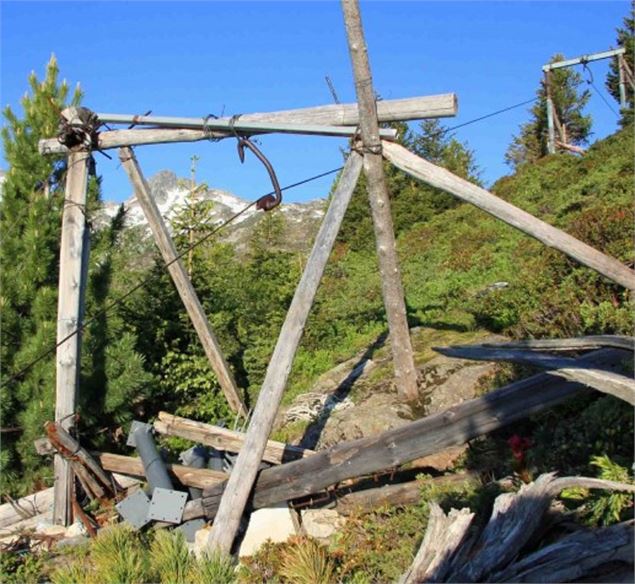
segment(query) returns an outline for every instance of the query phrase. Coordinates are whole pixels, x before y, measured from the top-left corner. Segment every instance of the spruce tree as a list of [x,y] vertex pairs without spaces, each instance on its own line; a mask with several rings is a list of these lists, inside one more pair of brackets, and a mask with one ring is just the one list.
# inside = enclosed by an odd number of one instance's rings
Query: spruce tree
[[[580,146],[587,144],[591,131],[592,117],[583,113],[584,108],[590,97],[590,93],[588,89],[581,90],[582,78],[579,73],[570,68],[562,68],[551,71],[551,94],[556,115],[561,124],[566,130],[567,144]],[[514,168],[528,162],[534,162],[548,154],[547,90],[543,78],[537,91],[537,99],[530,110],[531,119],[521,126],[519,134],[515,136],[505,155],[506,162]],[[563,55],[556,55],[551,58],[550,63],[564,60]]]
[[[635,1],[632,1],[630,8],[629,13],[623,20],[623,27],[617,29],[617,44],[626,50],[623,58],[631,72],[635,74]],[[616,57],[611,62],[606,81],[606,86],[609,92],[619,104],[620,101],[619,78],[619,63]],[[621,123],[624,125],[633,121],[635,101],[634,96],[633,85],[626,80],[626,96],[627,108],[622,111],[622,116]]]

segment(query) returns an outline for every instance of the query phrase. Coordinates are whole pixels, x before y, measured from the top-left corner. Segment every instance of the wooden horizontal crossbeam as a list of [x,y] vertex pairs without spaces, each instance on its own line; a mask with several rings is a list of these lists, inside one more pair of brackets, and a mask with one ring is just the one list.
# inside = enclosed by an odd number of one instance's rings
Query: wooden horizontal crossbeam
[[[222,139],[233,135],[231,129],[219,130],[210,129],[212,123],[222,123],[229,127],[232,117],[207,120],[206,129],[187,129],[182,127],[167,129],[135,129],[106,131],[98,134],[96,149],[103,150],[127,146],[182,142],[192,142],[215,138]],[[245,114],[240,116],[234,126],[236,130],[242,124],[265,124],[282,125],[294,124],[318,126],[358,126],[359,118],[357,104],[339,104],[274,112]],[[430,118],[454,117],[458,110],[456,94],[446,94],[418,97],[395,100],[382,100],[377,103],[379,122],[403,121]],[[40,154],[56,154],[65,153],[69,150],[55,138],[40,140],[39,148]],[[135,116],[134,120],[137,124],[144,120],[144,116]],[[203,128],[204,118],[197,118],[200,128]],[[263,133],[263,129],[252,133]]]

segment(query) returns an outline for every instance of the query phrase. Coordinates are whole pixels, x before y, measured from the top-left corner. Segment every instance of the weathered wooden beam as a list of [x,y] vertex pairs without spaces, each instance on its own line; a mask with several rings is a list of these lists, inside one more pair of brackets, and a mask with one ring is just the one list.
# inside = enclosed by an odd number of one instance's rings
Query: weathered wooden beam
[[508,224],[537,239],[548,246],[559,250],[586,266],[615,282],[631,290],[635,290],[635,272],[614,258],[610,257],[573,237],[462,178],[415,155],[399,144],[383,142],[383,155],[392,163],[405,172],[433,186],[449,193],[464,201],[472,204]]
[[635,338],[631,336],[621,335],[592,335],[588,336],[560,339],[532,339],[495,343],[485,343],[469,346],[476,347],[481,347],[505,349],[522,349],[530,351],[539,351],[544,350],[552,352],[582,351],[602,348],[603,347],[613,347],[631,351],[635,351]]
[[[245,441],[245,436],[243,432],[234,431],[217,426],[191,420],[164,412],[159,412],[158,419],[154,423],[154,429],[159,433],[171,436],[175,436],[186,439],[222,450],[237,453],[241,451]],[[276,441],[269,440],[263,454],[263,460],[270,463],[279,464],[303,458],[312,455],[314,451]]]
[[178,257],[176,249],[147,183],[141,171],[132,149],[125,147],[120,149],[120,160],[133,186],[136,197],[144,213],[167,268],[200,340],[204,350],[221,388],[232,410],[246,417],[247,411],[242,401],[233,375],[219,345],[183,264]]
[[459,473],[427,478],[423,480],[412,480],[404,483],[390,484],[379,487],[355,491],[341,495],[337,494],[335,501],[335,508],[341,515],[349,515],[361,512],[368,512],[383,506],[409,505],[418,503],[421,499],[421,491],[422,487],[430,485],[445,487],[452,485],[475,484],[479,482],[478,476],[474,473]]
[[361,19],[358,0],[342,0],[345,25],[355,81],[355,86],[359,109],[360,131],[364,154],[364,170],[374,226],[375,241],[381,279],[383,300],[387,317],[397,391],[402,400],[414,402],[418,397],[417,377],[407,319],[407,314],[395,240],[389,197],[383,167],[376,100]]
[[[359,123],[357,104],[339,104],[267,113],[242,114],[239,119],[244,122],[313,124],[320,125],[355,126]],[[98,135],[97,149],[102,150],[127,146],[176,142],[189,142],[206,140],[210,138],[221,138],[234,136],[231,132],[193,130],[183,129],[134,129],[102,132]],[[378,115],[381,122],[401,121],[455,116],[457,112],[457,99],[455,94],[445,94],[394,100],[383,100],[378,103]],[[48,154],[68,152],[66,148],[56,138],[39,141],[40,154]],[[232,118],[226,117],[218,119],[229,122]]]
[[[183,486],[203,488],[225,481],[227,478],[227,474],[222,472],[206,469],[200,469],[192,467],[174,464],[166,464],[168,473],[178,480]],[[138,478],[145,478],[145,474],[142,460],[138,458],[108,453],[93,453],[103,468],[108,471]]]
[[265,449],[300,340],[325,267],[359,176],[362,164],[361,156],[353,151],[349,156],[327,210],[279,335],[277,343],[270,361],[246,435],[244,446],[240,451],[221,502],[211,535],[207,543],[210,548],[229,553],[254,482]]
[[[465,402],[439,413],[378,435],[339,444],[331,448],[316,452],[313,456],[261,471],[254,489],[253,506],[257,508],[317,493],[329,486],[348,479],[399,466],[415,459],[467,441],[554,406],[585,389],[580,384],[562,381],[542,373],[516,382],[476,399]],[[583,362],[604,367],[618,367],[627,353],[618,349],[601,349],[581,358]],[[193,509],[194,514],[204,512],[209,519],[214,518],[225,484],[220,484],[204,491],[202,502]]]
[[54,488],[51,487],[1,505],[0,506],[0,528],[4,528],[22,520],[36,516],[36,515],[49,512],[52,506],[54,497]]
[[[58,308],[56,366],[56,387],[55,420],[60,422],[65,429],[69,429],[73,426],[79,382],[81,343],[81,322],[83,311],[82,303],[85,283],[87,256],[83,251],[87,232],[85,212],[90,153],[86,151],[74,151],[68,155],[64,206],[62,220],[58,293]],[[72,472],[68,463],[60,455],[54,457],[55,497],[53,519],[56,524],[69,525],[72,520],[71,504]]]
[[541,368],[548,369],[547,373],[585,384],[601,392],[610,394],[635,406],[635,380],[620,374],[582,365],[579,359],[560,357],[538,352],[515,349],[494,348],[479,346],[458,346],[456,347],[437,347],[433,349],[449,357],[488,361],[507,361],[537,366]]

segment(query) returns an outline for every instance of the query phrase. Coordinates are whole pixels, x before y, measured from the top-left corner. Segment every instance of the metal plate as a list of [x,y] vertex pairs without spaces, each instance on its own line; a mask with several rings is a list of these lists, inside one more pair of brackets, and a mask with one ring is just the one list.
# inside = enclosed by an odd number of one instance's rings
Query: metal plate
[[126,444],[132,447],[136,447],[136,442],[134,438],[134,432],[139,428],[146,428],[151,425],[135,420],[131,424]]
[[124,499],[116,505],[116,509],[123,518],[126,521],[135,529],[139,529],[149,522],[148,514],[150,507],[150,500],[143,490],[139,489]]
[[192,543],[195,541],[195,535],[197,531],[201,529],[206,525],[206,521],[202,518],[198,518],[187,521],[174,529],[182,531],[187,542]]
[[153,494],[148,514],[148,519],[176,524],[180,524],[187,499],[188,493],[169,489],[159,488],[155,488]]

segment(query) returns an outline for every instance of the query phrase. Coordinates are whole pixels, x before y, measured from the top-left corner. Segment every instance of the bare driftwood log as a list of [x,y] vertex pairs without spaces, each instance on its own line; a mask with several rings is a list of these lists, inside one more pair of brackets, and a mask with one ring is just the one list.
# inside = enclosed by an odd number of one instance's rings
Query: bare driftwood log
[[[630,564],[631,582],[633,570],[634,530],[635,522],[631,520],[608,527],[592,530],[582,530],[568,535],[513,564],[504,570],[491,576],[489,582],[568,582],[577,581],[599,566],[613,562],[622,562],[626,565]],[[602,580],[592,580],[597,582]]]
[[[350,478],[357,477],[395,467],[415,459],[467,441],[560,403],[583,389],[579,384],[556,380],[544,373],[511,384],[479,398],[465,402],[447,410],[399,428],[377,435],[339,444],[331,448],[316,452],[313,456],[261,471],[257,479],[252,501],[253,507],[258,508],[320,492],[327,487]],[[225,484],[221,483],[204,490],[202,501],[192,513],[204,512],[208,519],[213,519]],[[618,349],[601,349],[582,358],[583,363],[610,365],[618,365],[627,353]]]
[[556,478],[554,473],[540,475],[533,483],[523,486],[518,493],[505,493],[496,498],[490,519],[479,536],[466,539],[461,550],[456,538],[447,537],[448,546],[434,545],[434,540],[442,537],[438,532],[439,523],[443,526],[443,520],[438,517],[440,510],[433,507],[431,511],[431,522],[426,533],[422,547],[408,573],[412,578],[407,582],[561,582],[571,580],[606,562],[616,560],[632,562],[633,544],[632,522],[597,531],[575,533],[518,561],[519,554],[540,528],[553,498],[566,488],[577,487],[635,492],[635,485],[582,477]]
[[631,336],[621,335],[594,335],[589,336],[560,339],[530,339],[526,340],[497,343],[486,343],[471,345],[473,347],[483,347],[503,349],[523,349],[533,351],[545,350],[551,352],[560,352],[581,351],[597,349],[604,347],[613,347],[631,351],[635,351],[635,338]]
[[447,516],[438,504],[431,502],[430,507],[430,516],[422,544],[410,567],[400,580],[400,584],[415,584],[419,582],[442,581],[450,568],[450,561],[455,552],[463,542],[474,517],[470,510],[466,508],[460,510],[452,509]]
[[[154,422],[154,428],[158,433],[183,438],[222,450],[238,453],[244,445],[245,439],[244,433],[213,425],[191,420],[164,412],[159,412],[158,420]],[[315,454],[313,450],[285,444],[277,441],[268,440],[262,460],[276,464],[303,458]]]
[[50,511],[53,503],[54,491],[53,487],[50,487],[19,499],[10,501],[4,504],[0,505],[0,529],[21,521]]
[[635,381],[631,378],[612,372],[606,371],[581,363],[579,359],[552,356],[548,354],[520,349],[494,348],[483,346],[457,346],[455,347],[435,348],[435,350],[447,356],[468,359],[491,361],[508,361],[527,364],[547,369],[547,373],[582,383],[602,392],[610,394],[635,406]]

